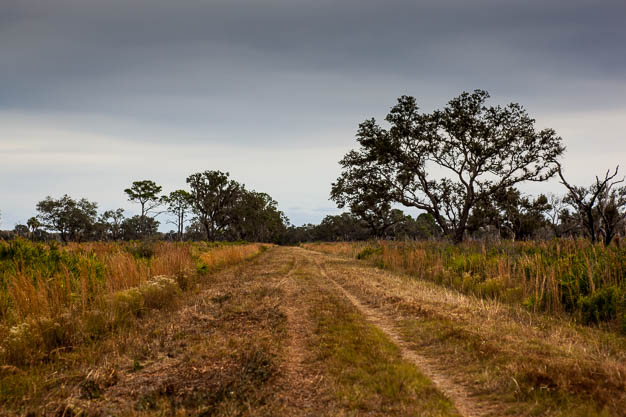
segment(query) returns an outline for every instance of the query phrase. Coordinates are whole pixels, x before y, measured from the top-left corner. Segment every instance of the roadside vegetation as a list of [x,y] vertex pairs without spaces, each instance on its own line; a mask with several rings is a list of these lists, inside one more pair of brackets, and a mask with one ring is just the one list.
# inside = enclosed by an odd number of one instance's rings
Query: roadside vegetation
[[359,308],[366,315],[385,318],[381,328],[387,327],[399,334],[406,347],[425,358],[428,365],[422,369],[464,388],[470,394],[465,399],[474,403],[479,415],[500,416],[561,416],[565,417],[622,416],[626,405],[626,337],[610,331],[576,324],[550,315],[533,313],[518,305],[509,305],[462,294],[433,283],[401,273],[383,270],[350,259],[309,252],[328,276],[365,307]]
[[47,359],[53,352],[70,349],[86,341],[97,340],[116,328],[123,327],[152,309],[173,308],[183,291],[192,290],[202,275],[239,262],[260,252],[264,247],[258,244],[142,242],[70,244],[64,247],[54,243],[45,244],[16,239],[8,243],[0,242],[0,363],[7,365],[22,365]]
[[562,239],[550,241],[505,242],[493,243],[481,241],[467,242],[457,245],[436,241],[418,242],[401,242],[381,241],[346,243],[321,243],[303,244],[306,248],[362,260],[378,267],[408,274],[417,278],[434,282],[476,296],[521,305],[533,312],[545,312],[558,315],[567,314],[585,324],[596,324],[626,334],[626,249],[617,244],[606,247],[602,243],[593,245],[587,240]]

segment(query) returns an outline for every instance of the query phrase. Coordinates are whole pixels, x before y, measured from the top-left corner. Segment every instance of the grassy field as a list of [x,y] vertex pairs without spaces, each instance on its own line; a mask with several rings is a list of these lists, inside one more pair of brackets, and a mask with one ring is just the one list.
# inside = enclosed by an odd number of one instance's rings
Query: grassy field
[[[0,366],[0,416],[34,415],[81,416],[415,416],[622,416],[626,405],[626,339],[607,324],[605,328],[575,324],[570,315],[544,314],[518,304],[468,295],[413,275],[378,269],[371,263],[294,247],[271,247],[254,244],[89,244],[49,247],[18,241],[2,247],[2,276],[4,288],[2,356]],[[366,249],[332,244],[354,257]],[[33,306],[24,295],[29,291],[41,307]]]
[[259,252],[264,247],[255,244],[247,245],[155,242],[70,244],[62,247],[55,244],[38,244],[15,239],[9,243],[0,243],[0,361],[5,364],[15,365],[44,360],[53,352],[72,347],[85,341],[98,339],[115,328],[121,327],[151,309],[160,309],[176,303],[182,292],[193,288],[199,276],[231,264],[237,263]]
[[595,324],[626,334],[626,249],[618,242],[608,248],[601,244],[592,245],[586,240],[565,240],[487,243],[483,242],[470,242],[458,245],[441,242],[384,242],[324,243],[305,244],[304,247],[323,252],[362,260],[378,267],[404,273],[470,294],[484,298],[522,305],[532,312],[545,312],[557,315],[568,315],[585,324]]

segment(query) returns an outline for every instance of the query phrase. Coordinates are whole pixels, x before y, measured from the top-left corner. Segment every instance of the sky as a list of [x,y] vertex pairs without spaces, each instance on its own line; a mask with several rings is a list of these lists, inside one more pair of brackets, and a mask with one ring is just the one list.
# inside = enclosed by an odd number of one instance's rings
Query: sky
[[[330,185],[340,174],[339,159],[356,145],[355,134],[359,123],[372,116],[381,121],[400,95],[413,95],[424,112],[442,107],[460,92],[483,88],[491,93],[490,104],[521,103],[536,121],[537,128],[554,128],[568,147],[562,161],[569,181],[583,186],[619,163],[626,174],[626,2],[622,0],[425,0],[421,1],[373,0],[0,0],[0,229],[11,229],[36,214],[35,204],[47,196],[59,197],[65,194],[98,202],[101,211],[121,207],[135,215],[139,207],[127,201],[123,192],[134,180],[152,179],[168,192],[184,187],[187,175],[208,169],[226,171],[250,189],[269,193],[294,224],[317,223],[326,215],[340,212],[329,198]],[[521,186],[527,193],[552,192],[561,194],[565,191],[556,179],[546,183]]]

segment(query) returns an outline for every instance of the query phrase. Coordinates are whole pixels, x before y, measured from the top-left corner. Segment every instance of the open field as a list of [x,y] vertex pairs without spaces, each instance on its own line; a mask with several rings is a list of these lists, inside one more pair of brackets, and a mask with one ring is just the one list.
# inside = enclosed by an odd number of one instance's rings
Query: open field
[[[73,342],[20,361],[18,355],[3,356],[0,376],[0,415],[68,415],[343,416],[622,416],[626,407],[626,338],[610,329],[577,325],[566,316],[548,315],[514,304],[464,294],[429,281],[376,268],[355,260],[293,247],[269,247],[266,251],[255,245],[214,247],[186,246],[189,271],[185,279],[176,279],[176,267],[168,271],[157,268],[159,258],[179,246],[164,247],[145,265],[152,270],[134,284],[100,292],[92,305],[77,295],[62,308],[48,310],[82,318],[90,310],[117,311],[111,303],[121,291],[126,306],[132,306],[135,298],[143,300],[137,314],[127,314],[120,325],[109,325],[96,337],[79,337]],[[19,303],[13,300],[6,309],[6,320],[12,320],[8,338],[25,322],[44,321],[46,314],[16,309]],[[146,289],[149,284],[174,295],[165,302]],[[164,276],[156,285],[152,274]],[[85,328],[78,326],[75,334],[84,334]]]
[[626,334],[626,248],[617,241],[615,245],[592,244],[586,239],[562,239],[549,241],[506,241],[494,243],[476,241],[455,245],[442,241],[415,241],[401,242],[385,241],[326,243],[310,243],[303,246],[310,249],[360,260],[377,267],[407,274],[485,299],[495,299],[509,304],[520,305],[533,312],[543,312],[562,317],[566,316],[585,324],[595,325]]

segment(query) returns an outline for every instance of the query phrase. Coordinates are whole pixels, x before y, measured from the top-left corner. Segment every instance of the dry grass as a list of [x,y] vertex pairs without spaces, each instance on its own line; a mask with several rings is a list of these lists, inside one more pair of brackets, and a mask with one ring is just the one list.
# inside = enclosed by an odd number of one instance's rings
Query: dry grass
[[437,364],[439,371],[466,387],[478,399],[499,405],[500,411],[493,415],[592,416],[621,416],[626,408],[626,338],[612,333],[580,326],[548,316],[532,313],[518,307],[505,305],[495,300],[486,300],[461,294],[412,277],[388,273],[364,266],[355,265],[353,261],[325,258],[325,266],[333,278],[363,302],[380,311],[394,322],[406,343]]
[[311,341],[310,348],[317,356],[317,365],[328,372],[330,378],[326,381],[331,385],[327,388],[335,394],[338,407],[344,411],[337,415],[400,416],[412,415],[427,416],[455,416],[459,415],[449,400],[411,363],[403,359],[400,350],[379,328],[368,323],[365,319],[349,302],[329,288],[314,267],[300,278],[309,280],[308,308],[315,325],[315,338]]
[[487,243],[483,242],[468,242],[457,246],[442,242],[370,242],[305,244],[304,247],[326,253],[360,259],[379,267],[408,274],[487,299],[493,299],[522,305],[534,312],[547,312],[557,315],[569,314],[576,319],[586,324],[600,324],[626,334],[626,249],[617,244],[606,248],[602,244],[592,245],[586,240],[563,239],[558,241],[516,242]]
[[[574,324],[551,315],[538,314],[517,306],[465,295],[433,283],[380,270],[355,261],[293,248],[273,248],[254,258],[259,251],[200,245],[189,247],[194,271],[214,270],[201,280],[193,272],[184,291],[176,276],[158,276],[107,294],[85,312],[37,321],[38,330],[33,332],[30,322],[12,327],[4,341],[20,333],[32,343],[60,344],[46,354],[23,362],[6,362],[0,368],[0,415],[152,415],[277,416],[456,415],[454,407],[405,353],[413,350],[432,364],[425,374],[463,388],[479,415],[562,416],[621,416],[626,408],[626,338],[615,333]],[[150,268],[159,256],[156,248],[150,260],[138,256],[138,261]],[[222,255],[201,258],[202,251],[223,250]],[[105,331],[84,331],[86,324]],[[98,334],[98,338],[80,339],[84,334]],[[372,320],[373,312],[388,325]],[[188,265],[171,259],[169,264]]]
[[0,363],[19,365],[47,358],[54,350],[71,348],[85,341],[101,338],[103,334],[124,325],[147,310],[165,308],[174,303],[181,290],[188,290],[194,286],[198,276],[239,262],[260,252],[264,247],[258,244],[213,246],[209,248],[199,244],[157,242],[153,243],[99,243],[71,244],[64,247],[35,244],[23,241],[16,241],[0,246],[0,293],[2,320],[0,327]]
[[[140,298],[144,306],[167,304],[166,310],[134,308],[125,311],[142,311],[140,320],[133,319],[124,326],[96,341],[78,346],[71,350],[57,352],[52,360],[38,363],[23,368],[7,367],[0,368],[0,415],[151,415],[275,416],[279,402],[269,403],[275,392],[270,388],[278,371],[278,359],[285,334],[284,316],[279,309],[281,291],[271,284],[268,275],[247,273],[250,267],[258,272],[268,268],[267,263],[254,259],[249,262],[240,262],[229,268],[222,264],[223,268],[199,281],[194,291],[188,291],[173,304],[167,300],[169,291],[179,292],[177,285],[171,278],[161,277],[134,288],[114,293],[114,302],[137,307],[136,300]],[[254,252],[248,252],[248,260]]]

